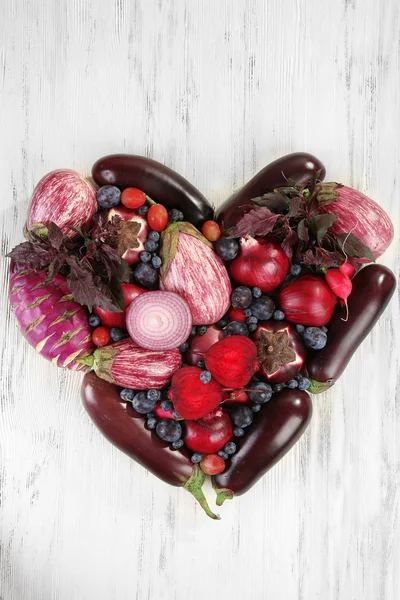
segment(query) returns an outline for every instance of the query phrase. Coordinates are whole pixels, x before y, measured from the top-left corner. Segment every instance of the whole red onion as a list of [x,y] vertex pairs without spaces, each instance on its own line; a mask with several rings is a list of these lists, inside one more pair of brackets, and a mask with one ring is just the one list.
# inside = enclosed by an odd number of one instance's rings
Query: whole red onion
[[187,447],[194,452],[198,452],[204,454],[212,453],[222,449],[225,444],[231,440],[232,436],[232,422],[228,413],[222,410],[220,406],[219,407],[199,420],[185,420],[184,425],[184,440]]
[[305,275],[300,277],[280,290],[279,295],[279,303],[288,321],[309,326],[313,326],[320,327],[327,324],[332,316],[337,299],[328,286],[322,278],[312,275]]
[[279,244],[277,242],[263,238],[255,238],[249,236],[240,239],[240,250],[238,255],[231,263],[229,267],[229,272],[232,278],[242,285],[253,287],[258,287],[264,292],[269,292],[277,288],[283,281],[289,269],[289,260]]
[[73,237],[76,233],[75,227],[84,228],[91,220],[97,210],[96,191],[93,185],[84,179],[76,171],[65,169],[60,169],[51,172],[44,176],[35,187],[29,206],[26,226],[29,230],[34,224],[41,223],[48,225],[50,221],[56,223],[66,236]]

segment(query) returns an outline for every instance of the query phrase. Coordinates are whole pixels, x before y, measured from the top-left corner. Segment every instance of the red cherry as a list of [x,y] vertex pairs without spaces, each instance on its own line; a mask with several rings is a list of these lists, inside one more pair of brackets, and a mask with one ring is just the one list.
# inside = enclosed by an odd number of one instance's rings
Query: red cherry
[[146,194],[141,190],[137,188],[130,187],[123,190],[121,194],[121,202],[125,207],[130,208],[138,208],[144,205],[146,201]]
[[95,345],[99,347],[101,347],[105,346],[109,343],[110,339],[110,333],[108,328],[100,326],[95,329],[92,334],[92,340]]
[[148,223],[151,229],[155,231],[160,232],[164,230],[168,222],[168,213],[166,209],[162,204],[156,204],[151,206],[147,214]]
[[208,475],[215,475],[220,473],[224,471],[225,467],[225,461],[219,456],[215,454],[209,454],[203,458],[200,462],[200,466],[203,472]]

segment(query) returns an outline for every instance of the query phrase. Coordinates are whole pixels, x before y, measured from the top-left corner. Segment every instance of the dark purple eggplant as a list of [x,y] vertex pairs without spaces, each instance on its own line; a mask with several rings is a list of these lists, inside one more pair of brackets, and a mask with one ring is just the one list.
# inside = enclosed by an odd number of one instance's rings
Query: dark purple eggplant
[[225,471],[213,477],[213,486],[217,494],[217,503],[220,507],[225,500],[246,492],[271,468],[288,452],[304,432],[310,421],[312,414],[312,405],[309,395],[302,390],[285,388],[284,390],[273,395],[272,399],[256,415],[253,423],[246,431],[244,438],[239,442],[239,449],[231,458]]
[[217,218],[218,222],[223,224],[226,229],[234,227],[242,216],[247,212],[256,206],[251,200],[280,187],[286,186],[289,179],[294,181],[296,185],[302,185],[309,181],[312,177],[318,176],[321,181],[325,178],[325,168],[321,161],[311,154],[298,152],[286,155],[276,160],[265,167],[260,171],[243,187],[235,194],[226,200],[222,207],[217,210]]
[[92,167],[92,176],[95,182],[100,186],[111,184],[121,189],[129,187],[135,187],[141,189],[153,200],[164,205],[168,209],[176,208],[183,212],[185,220],[199,227],[205,221],[213,218],[214,212],[213,208],[203,195],[188,181],[173,170],[161,163],[143,156],[124,154],[116,154],[106,156],[98,160]]
[[326,347],[313,353],[306,363],[307,374],[311,380],[311,386],[309,390],[313,393],[323,392],[334,384],[344,371],[354,353],[372,329],[384,311],[393,294],[396,287],[396,279],[393,273],[383,265],[372,264],[361,269],[353,279],[353,289],[348,298],[348,318],[346,322],[346,308],[338,306],[328,325],[328,341]]
[[202,490],[205,476],[198,465],[194,465],[191,461],[189,452],[185,449],[172,450],[168,444],[159,438],[155,432],[146,428],[144,417],[135,411],[129,402],[123,402],[120,398],[117,386],[97,377],[93,371],[84,376],[81,392],[82,401],[90,417],[101,432],[111,443],[169,485],[182,487],[191,493],[198,501],[207,515],[214,519],[220,518],[210,510]]

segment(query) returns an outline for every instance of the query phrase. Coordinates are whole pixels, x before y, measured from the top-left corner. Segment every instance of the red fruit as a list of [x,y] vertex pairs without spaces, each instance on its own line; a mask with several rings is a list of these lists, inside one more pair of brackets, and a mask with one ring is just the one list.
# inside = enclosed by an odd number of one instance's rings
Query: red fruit
[[100,318],[102,325],[109,327],[109,328],[114,327],[124,329],[126,321],[126,310],[134,299],[140,294],[148,290],[146,290],[134,284],[129,283],[121,284],[123,290],[125,311],[114,311],[106,310],[93,306],[93,312]]
[[153,204],[150,208],[147,214],[148,223],[151,229],[155,231],[160,232],[164,230],[168,222],[168,213],[166,209],[163,205],[159,204]]
[[320,327],[326,325],[332,316],[337,299],[328,286],[321,278],[313,275],[305,275],[300,277],[280,290],[279,297],[280,308],[283,310],[288,321],[309,326],[313,326]]
[[140,253],[145,251],[144,243],[145,243],[149,230],[148,221],[135,210],[127,208],[123,206],[120,206],[116,208],[111,208],[108,212],[108,219],[111,220],[116,215],[120,216],[124,221],[136,223],[141,227],[137,235],[137,240],[138,244],[135,248],[121,249],[119,252],[122,257],[131,265],[135,264],[140,261]]
[[258,353],[259,369],[256,375],[271,383],[283,383],[295,377],[300,371],[306,358],[306,350],[301,338],[295,329],[294,326],[284,321],[277,321],[271,320],[262,323],[251,336],[256,343]]
[[245,392],[238,390],[234,390],[236,391],[229,392],[225,392],[224,397],[224,402],[223,402],[225,406],[229,406],[233,405],[237,403],[247,403],[249,400],[248,394]]
[[200,466],[203,472],[208,475],[216,475],[223,472],[225,468],[225,461],[219,456],[215,454],[210,454],[203,458],[200,462]]
[[247,318],[243,313],[243,309],[234,307],[231,307],[228,312],[228,316],[230,320],[231,321],[235,321],[246,322]]
[[92,334],[92,340],[95,345],[99,347],[101,347],[105,346],[109,343],[110,339],[110,332],[108,328],[99,326],[95,329]]
[[171,387],[168,394],[169,399],[173,402],[177,413],[185,419],[198,419],[204,416],[217,407],[222,400],[223,394],[222,388],[218,382],[213,379],[205,385],[200,379],[201,369],[197,367],[191,366],[179,369],[172,377]]
[[184,423],[185,434],[184,435],[184,440],[187,447],[194,452],[198,452],[204,454],[208,454],[216,452],[222,448],[232,437],[232,422],[228,413],[219,407],[201,419],[195,421],[187,420]]
[[190,345],[189,350],[184,355],[184,361],[195,366],[200,361],[204,359],[204,355],[210,348],[214,344],[223,338],[223,331],[214,325],[208,328],[205,334],[201,335],[197,334],[188,340]]
[[206,239],[212,242],[213,242],[217,241],[220,237],[221,235],[221,231],[219,226],[215,221],[210,220],[206,221],[205,221],[202,227],[202,233]]
[[229,264],[229,271],[232,278],[240,284],[251,287],[258,287],[264,292],[269,292],[277,288],[283,281],[289,269],[289,260],[279,244],[277,242],[263,238],[253,238],[249,236],[240,240],[240,250],[238,256]]
[[174,416],[173,415],[174,410],[173,408],[167,411],[162,409],[161,406],[160,402],[158,402],[155,407],[153,412],[154,412],[158,420],[167,419],[172,419],[176,420]]
[[340,265],[339,268],[340,271],[345,274],[350,278],[352,277],[355,271],[355,269],[352,264],[346,261],[346,262]]
[[214,344],[206,354],[205,359],[206,367],[217,381],[226,387],[233,388],[237,388],[245,386],[250,380],[258,368],[257,355],[257,348],[253,341],[246,337],[242,336],[230,336]]
[[138,208],[144,205],[146,201],[146,194],[141,190],[137,188],[130,187],[123,190],[121,194],[121,202],[126,208],[133,209]]

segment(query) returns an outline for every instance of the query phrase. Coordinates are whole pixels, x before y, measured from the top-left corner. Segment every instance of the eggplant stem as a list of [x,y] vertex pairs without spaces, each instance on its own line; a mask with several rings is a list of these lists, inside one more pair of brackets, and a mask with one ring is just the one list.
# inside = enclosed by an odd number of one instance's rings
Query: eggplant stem
[[202,487],[205,481],[206,477],[205,473],[201,469],[197,463],[194,468],[191,476],[188,480],[183,487],[186,490],[195,498],[203,509],[206,514],[211,518],[215,520],[220,520],[221,517],[212,512],[209,506],[206,498],[203,492]]
[[215,484],[214,478],[212,478],[212,486],[217,496],[216,501],[217,506],[222,506],[225,500],[229,500],[233,499],[234,495],[233,491],[227,488],[217,488]]

